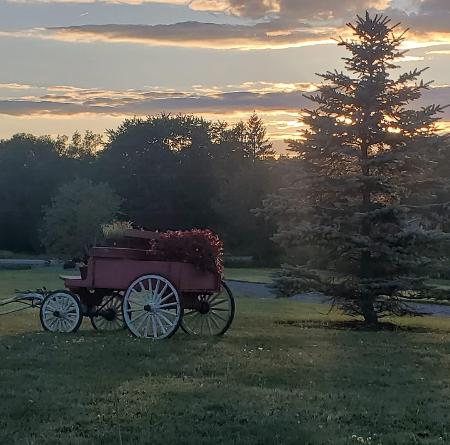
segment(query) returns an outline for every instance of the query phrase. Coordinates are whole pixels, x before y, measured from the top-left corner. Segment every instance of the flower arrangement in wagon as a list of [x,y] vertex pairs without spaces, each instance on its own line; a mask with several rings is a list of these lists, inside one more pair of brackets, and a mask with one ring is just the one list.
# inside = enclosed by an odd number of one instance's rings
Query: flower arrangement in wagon
[[128,222],[117,221],[110,224],[103,226],[103,233],[108,245],[115,247],[129,247],[143,249],[148,251],[148,259],[159,261],[177,261],[190,263],[200,270],[222,274],[223,270],[223,243],[219,237],[209,229],[195,229],[184,231],[155,232],[155,237],[144,241],[138,238],[134,239],[126,236],[134,229],[132,223]]
[[150,241],[150,255],[156,260],[189,262],[199,269],[211,272],[218,272],[220,275],[223,271],[223,244],[219,237],[210,230],[203,230],[196,229],[188,231],[170,231],[161,233],[159,237]]

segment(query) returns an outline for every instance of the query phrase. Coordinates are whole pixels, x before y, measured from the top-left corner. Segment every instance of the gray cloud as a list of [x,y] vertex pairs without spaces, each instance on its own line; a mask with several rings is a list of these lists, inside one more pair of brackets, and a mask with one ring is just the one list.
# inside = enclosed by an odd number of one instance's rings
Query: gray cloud
[[[315,87],[311,84],[277,84],[263,83],[251,85],[243,85],[240,90],[221,91],[214,88],[206,88],[198,87],[197,91],[190,92],[129,90],[117,91],[82,89],[70,87],[56,87],[56,93],[50,93],[51,87],[45,89],[41,95],[29,96],[23,96],[18,99],[6,98],[0,101],[0,114],[12,116],[51,115],[73,115],[85,113],[90,113],[108,115],[144,115],[162,112],[174,112],[216,114],[225,114],[235,112],[250,112],[254,110],[296,112],[310,104],[303,94]],[[435,103],[450,104],[450,86],[443,86],[429,89],[416,105],[423,106]],[[442,117],[450,120],[450,111],[448,108]]]
[[393,22],[401,22],[404,27],[409,27],[412,33],[418,34],[429,33],[450,33],[450,2],[447,0],[424,0],[416,5],[418,6],[410,11],[393,8],[388,8],[383,12],[391,18]]
[[287,46],[329,39],[329,30],[314,29],[307,24],[298,22],[295,28],[289,30],[285,24],[279,21],[274,21],[266,23],[259,23],[254,26],[192,22],[184,22],[168,25],[91,25],[51,28],[47,29],[47,36],[67,40],[100,40],[124,42],[134,42],[152,44],[216,48],[263,48]]
[[302,95],[304,91],[282,92],[255,92],[249,91],[221,92],[205,94],[193,93],[159,93],[157,98],[153,93],[140,92],[130,96],[126,91],[122,95],[110,93],[106,91],[94,97],[88,97],[80,102],[78,94],[76,97],[70,94],[58,95],[45,94],[40,97],[0,100],[0,114],[15,116],[38,115],[42,114],[61,115],[71,115],[85,113],[89,113],[113,115],[144,115],[162,112],[206,113],[220,114],[237,111],[268,110],[297,110],[306,104],[306,100]]
[[214,1],[206,0],[192,0],[189,5],[192,9],[211,10],[220,10],[235,15],[254,18],[262,18],[270,16],[276,16],[281,18],[294,19],[320,20],[341,19],[346,19],[358,12],[373,8],[380,9],[387,7],[389,0],[341,0],[337,1],[323,0],[218,0]]

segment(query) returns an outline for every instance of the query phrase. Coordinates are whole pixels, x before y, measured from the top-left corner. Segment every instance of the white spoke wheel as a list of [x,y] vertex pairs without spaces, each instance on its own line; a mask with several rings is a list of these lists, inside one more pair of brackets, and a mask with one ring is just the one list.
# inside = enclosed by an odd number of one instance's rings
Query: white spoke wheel
[[208,335],[219,336],[224,334],[229,328],[234,318],[235,310],[235,302],[232,294],[228,286],[222,281],[221,289],[218,293],[212,294],[201,294],[197,296],[198,300],[198,309],[185,309],[180,327],[187,333],[193,335]]
[[65,291],[55,291],[46,296],[40,308],[40,320],[44,330],[52,332],[69,333],[76,332],[79,328],[81,324],[83,316],[79,299],[76,295],[64,290]]
[[96,314],[91,317],[91,323],[94,328],[99,331],[114,331],[123,330],[125,327],[122,308],[122,296],[119,292],[113,293],[115,294],[105,296],[99,306],[98,306]]
[[125,294],[123,301],[123,313],[125,325],[134,336],[156,340],[167,338],[174,334],[178,328],[182,314],[182,311],[178,292],[171,282],[165,278],[157,275],[146,275],[137,279],[130,285]]

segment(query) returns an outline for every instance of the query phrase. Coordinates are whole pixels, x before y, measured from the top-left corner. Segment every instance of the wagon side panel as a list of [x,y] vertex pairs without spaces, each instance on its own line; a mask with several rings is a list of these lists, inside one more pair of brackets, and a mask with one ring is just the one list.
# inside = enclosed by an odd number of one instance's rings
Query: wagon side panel
[[183,292],[214,292],[219,290],[221,278],[220,274],[202,270],[188,263],[182,263],[180,270],[180,282],[179,289]]
[[93,287],[98,288],[124,290],[137,278],[144,275],[160,275],[170,280],[174,286],[180,289],[180,263],[149,261],[143,261],[126,259],[112,258],[97,258],[94,283]]

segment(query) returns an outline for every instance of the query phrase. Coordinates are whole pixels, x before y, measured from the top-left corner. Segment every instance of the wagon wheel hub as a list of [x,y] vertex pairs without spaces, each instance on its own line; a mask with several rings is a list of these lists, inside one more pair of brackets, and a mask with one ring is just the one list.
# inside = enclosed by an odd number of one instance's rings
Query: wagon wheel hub
[[144,306],[144,310],[148,312],[152,312],[153,310],[152,305],[148,304]]
[[108,321],[112,321],[115,320],[116,316],[116,312],[113,308],[109,308],[105,310],[104,310],[101,315]]
[[210,305],[207,301],[203,300],[200,302],[199,311],[202,315],[205,315],[209,313],[210,309]]
[[54,317],[59,318],[61,318],[61,313],[57,310],[56,309],[53,313]]

